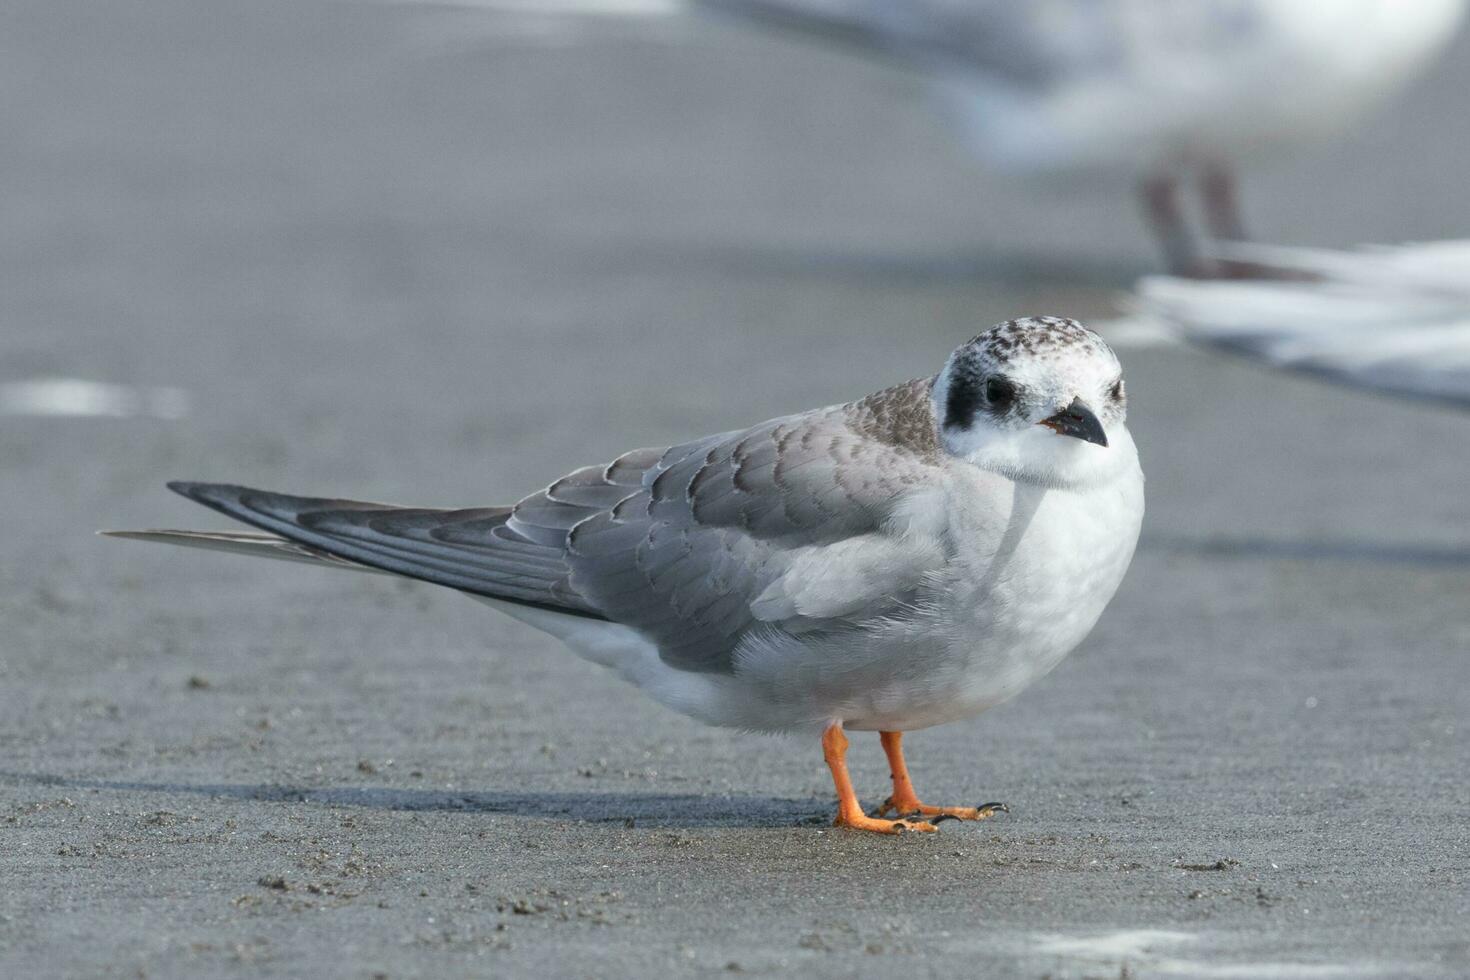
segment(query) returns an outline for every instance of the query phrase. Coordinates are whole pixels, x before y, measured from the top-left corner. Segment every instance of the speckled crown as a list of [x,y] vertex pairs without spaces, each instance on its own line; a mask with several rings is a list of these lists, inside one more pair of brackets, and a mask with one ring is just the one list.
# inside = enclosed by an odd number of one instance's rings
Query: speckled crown
[[967,344],[996,364],[1003,365],[1022,355],[1047,360],[1089,351],[1111,352],[1100,336],[1076,320],[1062,317],[1040,316],[1012,319],[998,324],[972,338]]

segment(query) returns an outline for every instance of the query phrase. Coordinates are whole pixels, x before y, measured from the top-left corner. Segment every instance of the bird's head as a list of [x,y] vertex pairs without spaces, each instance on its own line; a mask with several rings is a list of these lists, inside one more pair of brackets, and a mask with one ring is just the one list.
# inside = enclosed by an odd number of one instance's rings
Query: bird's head
[[1056,317],[1027,317],[1000,323],[956,349],[935,379],[931,393],[940,443],[950,455],[1017,480],[1058,487],[1081,487],[1106,480],[1137,459],[1125,425],[1126,397],[1119,361],[1102,338],[1075,320]]

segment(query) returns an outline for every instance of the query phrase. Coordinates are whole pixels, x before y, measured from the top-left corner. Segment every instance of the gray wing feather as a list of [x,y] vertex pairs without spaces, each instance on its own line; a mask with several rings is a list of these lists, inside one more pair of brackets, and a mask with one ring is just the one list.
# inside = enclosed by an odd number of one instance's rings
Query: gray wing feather
[[[769,421],[754,428],[672,448],[642,474],[642,489],[576,525],[568,538],[573,587],[612,619],[637,627],[658,645],[663,660],[684,670],[728,672],[736,649],[752,628],[779,629],[781,624],[760,621],[750,609],[757,597],[788,570],[794,548],[825,545],[878,530],[893,500],[912,484],[933,474],[929,445],[907,446],[859,430],[851,423],[862,415],[852,405]],[[866,401],[910,417],[915,412],[928,413],[926,380],[901,386]],[[844,622],[802,623],[802,629],[837,628],[852,625]]]

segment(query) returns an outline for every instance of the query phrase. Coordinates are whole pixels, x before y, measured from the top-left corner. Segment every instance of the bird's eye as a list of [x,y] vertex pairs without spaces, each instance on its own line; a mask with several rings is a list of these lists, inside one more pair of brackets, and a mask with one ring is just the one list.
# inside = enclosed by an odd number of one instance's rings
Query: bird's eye
[[1125,396],[1125,388],[1123,379],[1119,378],[1112,386],[1109,391],[1109,397],[1115,402],[1121,402]]
[[987,379],[985,392],[987,401],[993,409],[1006,409],[1014,400],[1016,392],[1014,384],[1003,377],[995,376]]

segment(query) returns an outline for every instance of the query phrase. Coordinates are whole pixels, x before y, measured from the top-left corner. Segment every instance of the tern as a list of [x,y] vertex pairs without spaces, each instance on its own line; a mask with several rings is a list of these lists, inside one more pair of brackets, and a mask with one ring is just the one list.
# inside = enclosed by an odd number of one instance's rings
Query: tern
[[[637,449],[608,463],[580,468],[512,505],[440,510],[291,495],[215,483],[171,482],[176,492],[260,530],[253,532],[173,531],[107,532],[124,536],[401,575],[457,589],[558,638],[584,658],[610,668],[669,708],[714,726],[819,737],[838,797],[837,826],[873,832],[933,831],[940,819],[982,820],[1005,806],[930,806],[919,801],[902,756],[902,734],[969,717],[1010,699],[1055,667],[1088,634],[1124,578],[1136,545],[1144,509],[1143,477],[1126,421],[1126,391],[1118,359],[1100,336],[1071,318],[1027,317],[998,324],[955,349],[936,375],[902,383],[854,401],[791,415],[669,447]],[[861,808],[845,763],[846,731],[878,731],[890,764],[894,791],[873,816]]]

